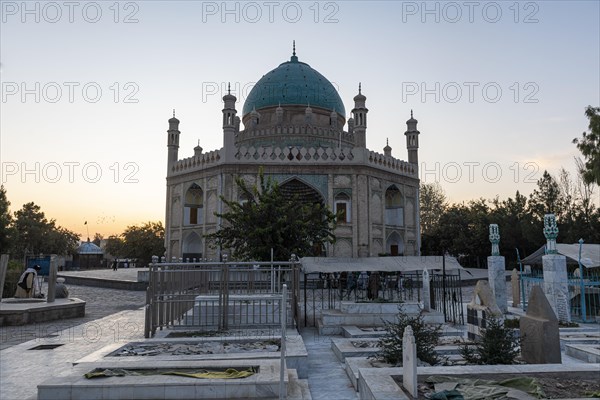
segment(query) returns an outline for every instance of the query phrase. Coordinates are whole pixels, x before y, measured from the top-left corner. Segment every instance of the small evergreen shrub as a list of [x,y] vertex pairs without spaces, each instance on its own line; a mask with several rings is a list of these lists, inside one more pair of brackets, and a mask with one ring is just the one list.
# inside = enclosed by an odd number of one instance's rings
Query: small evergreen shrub
[[486,328],[481,328],[481,339],[477,341],[474,345],[464,344],[459,347],[459,351],[464,360],[471,364],[483,364],[487,365],[508,364],[513,364],[520,351],[520,346],[519,339],[513,330],[505,325],[501,320],[494,318],[490,318],[486,320]]
[[434,348],[438,345],[442,334],[440,325],[429,325],[425,323],[422,311],[416,316],[410,316],[403,311],[402,305],[399,305],[399,313],[395,322],[388,322],[384,321],[384,327],[387,333],[379,339],[378,344],[380,350],[374,357],[379,360],[394,365],[398,365],[402,363],[402,341],[405,328],[408,326],[412,327],[417,349],[417,356],[420,360],[428,363],[433,366],[441,361]]

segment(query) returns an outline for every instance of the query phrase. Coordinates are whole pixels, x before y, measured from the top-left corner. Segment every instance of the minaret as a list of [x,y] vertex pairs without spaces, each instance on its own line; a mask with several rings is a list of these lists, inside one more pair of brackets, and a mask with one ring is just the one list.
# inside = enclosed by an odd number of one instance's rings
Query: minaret
[[418,164],[418,147],[419,149],[418,137],[420,133],[417,129],[417,125],[418,121],[413,118],[413,112],[411,109],[411,118],[407,122],[407,131],[405,132],[408,154],[408,163]]
[[365,148],[366,146],[366,139],[367,117],[368,110],[365,105],[366,98],[361,92],[361,85],[359,82],[359,94],[354,97],[355,106],[352,112],[354,119],[355,126],[353,130],[355,137],[355,146]]
[[387,156],[391,157],[392,155],[392,149],[389,145],[389,139],[386,139],[386,145],[383,150],[384,150],[384,155]]
[[200,140],[198,140],[198,144],[195,148],[194,146],[194,156],[197,157],[201,156],[202,154],[203,149],[200,145]]
[[237,112],[235,108],[236,97],[230,93],[230,84],[228,84],[228,93],[223,97],[224,105],[224,109],[222,110],[223,116],[223,145],[226,151],[233,151],[235,144],[236,118],[236,114]]
[[168,137],[168,168],[167,175],[170,175],[171,170],[173,165],[178,159],[179,137],[180,133],[179,129],[179,125],[180,121],[175,117],[175,110],[173,110],[173,117],[168,120],[169,124]]

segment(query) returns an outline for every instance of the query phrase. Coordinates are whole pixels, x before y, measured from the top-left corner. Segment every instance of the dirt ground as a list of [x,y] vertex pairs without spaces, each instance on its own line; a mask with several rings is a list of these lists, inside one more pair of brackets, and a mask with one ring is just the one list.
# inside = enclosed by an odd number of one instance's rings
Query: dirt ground
[[[488,374],[476,375],[462,375],[459,377],[468,378],[473,378],[497,381],[520,377],[531,377],[535,378],[545,394],[544,399],[594,398],[600,398],[600,370],[596,373],[572,373],[534,374],[536,373],[519,375],[513,374],[493,374],[486,378]],[[429,384],[425,383],[426,375],[419,378],[419,399],[426,399],[425,394],[434,394],[433,384]],[[401,377],[396,378],[396,380],[401,385]]]

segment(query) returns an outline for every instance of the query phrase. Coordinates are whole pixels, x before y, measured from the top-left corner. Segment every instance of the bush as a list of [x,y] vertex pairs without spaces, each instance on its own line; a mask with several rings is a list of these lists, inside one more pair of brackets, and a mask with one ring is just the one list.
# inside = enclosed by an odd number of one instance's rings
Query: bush
[[403,311],[402,305],[399,305],[399,312],[396,322],[384,322],[384,326],[387,333],[379,339],[378,344],[380,350],[375,356],[375,358],[393,365],[398,365],[402,363],[402,341],[405,328],[408,326],[412,327],[417,349],[417,356],[420,360],[428,363],[433,366],[441,361],[434,348],[438,345],[441,337],[441,326],[426,325],[422,312],[415,316],[410,316]]
[[2,294],[2,297],[5,298],[13,297],[16,291],[16,286],[19,278],[23,272],[24,268],[23,264],[17,261],[13,260],[9,260],[5,278],[4,286]]
[[464,360],[471,364],[483,364],[487,365],[508,364],[513,364],[520,351],[519,346],[519,339],[513,330],[505,325],[501,320],[493,318],[486,319],[486,327],[481,329],[481,338],[472,346],[466,343],[460,346],[459,351]]

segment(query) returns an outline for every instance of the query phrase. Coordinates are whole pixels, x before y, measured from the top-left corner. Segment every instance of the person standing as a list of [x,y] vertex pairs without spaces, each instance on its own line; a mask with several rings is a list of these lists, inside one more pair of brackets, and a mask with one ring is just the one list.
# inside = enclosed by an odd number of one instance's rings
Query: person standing
[[116,258],[113,261],[112,267],[113,265],[113,271],[117,271],[118,267],[118,262]]
[[32,267],[27,268],[20,277],[18,281],[17,286],[16,292],[14,298],[29,298],[33,297],[35,291],[34,286],[37,275],[42,268],[37,264]]

